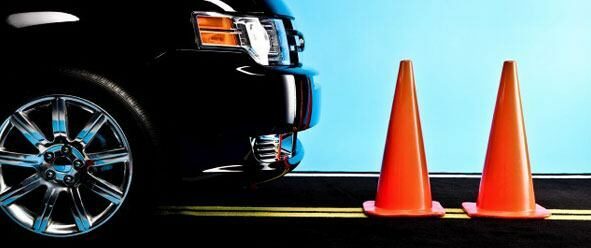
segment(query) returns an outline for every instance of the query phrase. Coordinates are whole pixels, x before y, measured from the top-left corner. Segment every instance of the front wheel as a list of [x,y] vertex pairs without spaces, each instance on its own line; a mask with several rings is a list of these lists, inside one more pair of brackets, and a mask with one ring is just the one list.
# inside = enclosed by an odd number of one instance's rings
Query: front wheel
[[133,176],[133,163],[130,145],[123,129],[109,113],[96,104],[83,98],[67,95],[49,95],[32,100],[19,108],[6,119],[0,127],[0,208],[16,223],[26,229],[45,236],[67,237],[89,233],[108,221],[121,207],[129,191]]

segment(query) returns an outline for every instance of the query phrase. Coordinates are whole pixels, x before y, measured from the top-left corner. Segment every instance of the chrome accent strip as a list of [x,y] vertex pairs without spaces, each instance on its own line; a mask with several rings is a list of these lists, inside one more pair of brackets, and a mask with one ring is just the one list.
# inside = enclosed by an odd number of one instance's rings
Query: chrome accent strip
[[285,90],[286,98],[287,114],[286,119],[287,123],[292,124],[296,123],[295,122],[296,117],[297,113],[297,94],[295,78],[293,75],[284,75]]
[[224,2],[220,0],[204,0],[211,3],[217,6],[223,10],[227,12],[236,12],[231,6]]
[[235,69],[238,70],[236,71],[243,73],[247,75],[254,76],[266,76],[263,74],[255,73],[247,71],[246,69],[252,67],[250,66],[242,66]]
[[80,20],[77,16],[67,13],[61,12],[43,11],[38,12],[31,12],[15,13],[8,16],[6,20],[7,24],[15,28],[22,28],[39,25],[49,24],[56,23],[73,22],[77,22]]
[[242,168],[245,166],[243,165],[224,165],[226,166],[222,166],[213,168],[203,171],[203,173],[240,173],[245,171]]

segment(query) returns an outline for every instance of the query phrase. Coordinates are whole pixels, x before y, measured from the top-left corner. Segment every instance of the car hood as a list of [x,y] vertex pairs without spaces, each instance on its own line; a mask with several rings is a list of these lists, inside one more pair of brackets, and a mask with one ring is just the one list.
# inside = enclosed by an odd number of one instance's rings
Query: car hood
[[83,15],[86,13],[102,13],[104,17],[108,17],[110,13],[126,13],[131,14],[143,11],[157,10],[162,13],[179,12],[189,12],[195,10],[226,12],[235,12],[292,17],[291,13],[282,0],[171,0],[164,3],[160,2],[145,2],[110,0],[94,0],[75,2],[64,0],[54,0],[50,1],[42,0],[23,0],[19,1],[8,1],[0,3],[0,14],[35,11],[61,11],[78,15]]
[[268,14],[272,14],[292,17],[291,13],[283,1],[284,0],[201,0],[211,5],[214,5],[222,11],[236,12],[249,13]]

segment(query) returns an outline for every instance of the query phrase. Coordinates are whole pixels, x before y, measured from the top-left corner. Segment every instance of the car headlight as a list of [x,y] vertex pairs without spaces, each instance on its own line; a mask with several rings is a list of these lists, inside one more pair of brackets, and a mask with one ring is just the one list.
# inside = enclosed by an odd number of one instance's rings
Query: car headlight
[[289,65],[291,62],[287,31],[281,19],[265,18],[250,16],[236,16],[212,12],[193,12],[193,20],[196,32],[197,42],[200,48],[233,49],[240,49],[244,50],[258,63],[264,65]]

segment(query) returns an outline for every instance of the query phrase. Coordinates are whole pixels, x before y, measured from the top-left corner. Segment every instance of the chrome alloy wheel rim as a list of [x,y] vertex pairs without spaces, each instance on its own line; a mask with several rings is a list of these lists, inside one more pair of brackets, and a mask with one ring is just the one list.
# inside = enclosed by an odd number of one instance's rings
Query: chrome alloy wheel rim
[[[129,190],[132,177],[132,162],[131,149],[123,131],[114,119],[104,110],[95,104],[82,98],[64,95],[51,95],[34,100],[21,107],[5,120],[0,128],[0,208],[15,222],[27,229],[43,235],[61,237],[74,236],[90,232],[106,222],[115,214],[122,204]],[[15,179],[18,174],[22,178]]]

